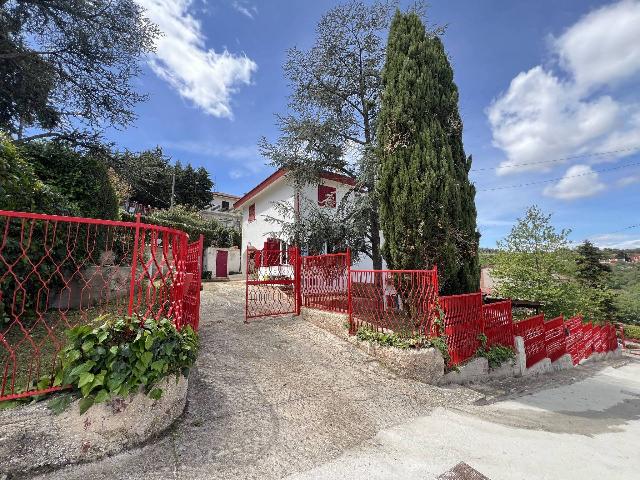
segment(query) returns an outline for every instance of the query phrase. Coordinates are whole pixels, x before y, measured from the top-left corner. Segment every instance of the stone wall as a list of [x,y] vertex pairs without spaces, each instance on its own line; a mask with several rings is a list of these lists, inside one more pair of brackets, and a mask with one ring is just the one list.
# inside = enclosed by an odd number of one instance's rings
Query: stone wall
[[177,383],[175,376],[162,380],[158,386],[164,390],[160,400],[153,400],[142,392],[125,399],[115,399],[92,407],[81,416],[77,399],[63,412],[57,416],[47,407],[47,401],[0,411],[0,478],[5,474],[10,478],[20,478],[25,472],[54,469],[65,465],[95,460],[107,455],[111,455],[144,442],[164,431],[182,414],[186,404],[187,380],[181,375]]

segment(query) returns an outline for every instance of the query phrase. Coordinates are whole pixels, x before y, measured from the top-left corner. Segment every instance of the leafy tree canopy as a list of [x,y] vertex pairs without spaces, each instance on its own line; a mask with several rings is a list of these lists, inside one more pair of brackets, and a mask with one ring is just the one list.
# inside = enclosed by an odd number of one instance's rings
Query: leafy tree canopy
[[82,216],[91,218],[114,219],[118,216],[119,204],[115,189],[109,177],[104,154],[98,150],[91,150],[81,153],[73,149],[70,145],[59,142],[50,142],[39,141],[29,143],[20,147],[21,154],[32,166],[38,178],[61,195],[67,198],[75,206]]
[[196,209],[204,209],[211,202],[211,192],[214,185],[210,178],[208,171],[202,167],[194,168],[188,163],[185,167],[179,162],[171,166],[171,158],[165,155],[160,147],[138,153],[126,152],[114,155],[110,160],[111,165],[119,177],[131,187],[130,193],[130,199],[142,204],[162,209],[170,208],[171,202],[172,177],[175,173],[175,192],[174,205],[183,205]]
[[157,27],[144,17],[142,7],[134,0],[0,0],[0,128],[23,141],[35,138],[60,138],[77,142],[94,143],[105,126],[125,126],[135,118],[133,107],[145,97],[132,86],[132,79],[140,73],[139,59],[154,49],[154,42],[160,33]]
[[508,236],[502,241],[498,242],[499,249],[494,258],[491,274],[496,280],[497,293],[505,297],[542,302],[544,311],[548,318],[562,314],[566,316],[581,314],[587,319],[598,320],[610,319],[612,312],[607,310],[607,301],[608,291],[604,288],[592,286],[580,280],[576,260],[580,256],[571,249],[568,237],[570,230],[566,229],[558,230],[552,224],[551,217],[536,206],[531,206],[523,217],[518,219]]
[[[349,176],[355,180],[360,190],[368,191],[371,195],[353,195],[350,205],[353,211],[346,216],[362,215],[366,222],[365,240],[362,250],[372,259],[375,268],[381,268],[378,209],[374,193],[377,162],[374,152],[375,142],[375,127],[381,91],[381,72],[384,62],[384,38],[395,4],[389,1],[376,1],[371,4],[356,0],[352,0],[327,11],[316,27],[316,41],[309,50],[289,49],[284,69],[292,90],[289,103],[290,113],[277,118],[281,133],[280,137],[274,144],[262,139],[261,146],[262,154],[271,160],[272,165],[289,169],[296,185],[317,184],[321,172],[328,171]],[[312,221],[300,229],[321,227]]]

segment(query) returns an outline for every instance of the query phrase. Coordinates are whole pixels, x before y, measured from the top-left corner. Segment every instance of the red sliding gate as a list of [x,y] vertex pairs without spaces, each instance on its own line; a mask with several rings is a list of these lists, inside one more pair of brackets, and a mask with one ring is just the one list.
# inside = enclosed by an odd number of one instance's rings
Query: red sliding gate
[[263,250],[247,249],[246,272],[246,298],[245,321],[251,318],[292,314],[299,314],[300,308],[300,258],[298,248],[292,247],[286,250],[272,249],[267,244]]

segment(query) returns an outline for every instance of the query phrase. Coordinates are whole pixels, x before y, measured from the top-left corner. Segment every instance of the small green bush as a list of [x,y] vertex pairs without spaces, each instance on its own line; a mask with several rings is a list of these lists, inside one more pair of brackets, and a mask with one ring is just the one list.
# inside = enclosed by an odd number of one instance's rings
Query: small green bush
[[423,335],[415,334],[407,336],[401,336],[395,333],[385,333],[377,331],[367,326],[361,326],[356,333],[357,338],[362,341],[366,341],[380,345],[404,349],[429,347],[430,345],[429,339]]
[[625,338],[637,340],[640,340],[640,326],[638,325],[624,325],[623,330],[624,328],[624,332]]
[[478,335],[481,345],[474,356],[487,358],[489,367],[491,370],[499,367],[505,362],[515,359],[515,351],[510,347],[497,344],[487,349],[487,337],[483,334]]
[[123,397],[142,389],[152,398],[157,399],[162,395],[162,390],[156,386],[160,379],[170,375],[187,375],[196,358],[198,349],[198,336],[188,325],[178,331],[170,319],[148,320],[142,323],[138,319],[125,317],[121,318],[106,317],[106,322],[96,328],[86,325],[78,326],[68,332],[69,342],[62,352],[61,365],[55,379],[55,386],[70,385],[82,398],[80,406],[82,413],[95,403],[104,402],[115,396]]

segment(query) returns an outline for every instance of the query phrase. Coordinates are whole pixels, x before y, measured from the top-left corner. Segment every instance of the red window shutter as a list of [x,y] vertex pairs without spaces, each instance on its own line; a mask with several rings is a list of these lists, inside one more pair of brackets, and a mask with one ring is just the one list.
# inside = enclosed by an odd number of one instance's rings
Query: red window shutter
[[324,185],[318,185],[318,204],[321,206],[329,207],[333,208],[336,207],[336,188]]
[[249,206],[248,217],[248,221],[250,222],[255,221],[255,204],[253,204]]

